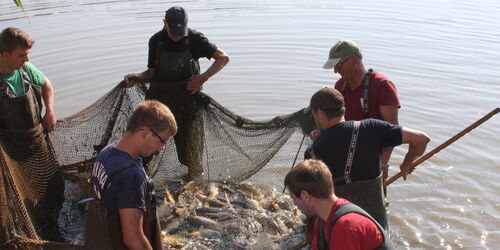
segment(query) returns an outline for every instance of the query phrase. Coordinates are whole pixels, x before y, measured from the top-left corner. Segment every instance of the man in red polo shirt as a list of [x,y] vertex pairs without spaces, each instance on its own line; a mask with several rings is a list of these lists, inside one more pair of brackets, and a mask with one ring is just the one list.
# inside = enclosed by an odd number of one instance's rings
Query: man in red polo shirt
[[[322,68],[327,69],[334,69],[334,72],[340,74],[341,78],[336,82],[335,88],[343,94],[346,109],[345,116],[345,120],[360,120],[368,118],[373,118],[386,121],[396,125],[398,124],[398,110],[400,107],[400,102],[395,86],[387,77],[376,71],[366,68],[362,60],[361,48],[352,40],[339,40],[332,48],[329,54],[329,58]],[[388,147],[382,152],[381,159],[384,181],[387,177],[388,164],[393,147]]]

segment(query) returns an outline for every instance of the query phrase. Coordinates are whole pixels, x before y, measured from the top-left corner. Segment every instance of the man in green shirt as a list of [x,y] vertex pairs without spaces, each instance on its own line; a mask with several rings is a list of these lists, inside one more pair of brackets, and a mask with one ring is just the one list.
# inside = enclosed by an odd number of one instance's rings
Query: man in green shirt
[[[55,153],[51,148],[50,139],[45,132],[52,132],[56,124],[53,103],[53,89],[50,80],[39,70],[29,62],[29,52],[34,42],[28,34],[17,28],[8,27],[0,33],[0,151],[2,164],[8,164],[8,171],[13,175],[18,176],[14,182],[18,185],[14,188],[10,188],[7,192],[18,192],[23,198],[23,202],[38,236],[45,240],[61,240],[57,222],[64,198],[64,181]],[[45,111],[42,118],[42,107],[45,106]],[[8,176],[2,174],[2,178]]]
[[[9,101],[25,95],[32,86],[36,92],[37,85],[41,90],[41,94],[36,103],[35,108],[40,109],[42,100],[45,107],[45,113],[40,122],[41,122],[48,132],[52,132],[56,123],[56,119],[53,104],[53,88],[49,79],[39,70],[29,62],[29,52],[34,43],[30,36],[25,32],[17,28],[10,27],[3,30],[0,34],[0,109],[3,122],[11,116],[14,111],[10,105],[14,105],[22,102],[11,102]],[[40,110],[31,113],[40,116]]]

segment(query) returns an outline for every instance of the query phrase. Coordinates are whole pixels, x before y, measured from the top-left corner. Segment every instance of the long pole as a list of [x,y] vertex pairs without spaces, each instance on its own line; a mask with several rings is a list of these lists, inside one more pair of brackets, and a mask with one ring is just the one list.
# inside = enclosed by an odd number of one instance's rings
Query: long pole
[[[412,168],[413,170],[417,166],[431,157],[466,134],[480,125],[495,115],[500,112],[500,108],[498,107],[493,110],[460,132],[445,142],[426,154],[417,159],[414,164]],[[390,178],[384,183],[384,187],[386,187],[392,183],[400,177],[404,175],[400,172]]]

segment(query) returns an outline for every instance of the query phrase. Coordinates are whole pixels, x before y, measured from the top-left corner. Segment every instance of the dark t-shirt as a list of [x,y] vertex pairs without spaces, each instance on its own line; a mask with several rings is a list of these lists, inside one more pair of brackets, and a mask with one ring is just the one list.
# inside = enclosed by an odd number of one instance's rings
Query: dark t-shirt
[[210,60],[213,54],[217,50],[217,46],[209,41],[202,33],[192,29],[188,29],[188,36],[176,42],[172,41],[164,30],[161,30],[152,36],[149,41],[148,68],[155,68],[155,62],[157,53],[158,43],[162,42],[164,50],[171,52],[180,52],[184,51],[186,47],[188,47],[194,59],[197,60],[202,57],[204,57]]
[[[384,121],[373,119],[366,119],[361,121],[357,142],[352,163],[351,176],[352,181],[368,180],[373,179],[379,176],[381,172],[380,167],[380,155],[382,150],[387,147],[393,147],[402,144],[402,127],[398,125],[394,125]],[[329,168],[333,175],[335,181],[338,177],[343,179],[335,182],[336,185],[341,185],[346,183],[343,177],[354,125],[354,121],[346,121],[340,123],[321,132],[320,137],[306,150],[305,155],[306,159],[314,158],[311,152],[311,148],[317,160],[322,160]]]
[[[124,208],[136,208],[146,210],[145,201],[148,190],[148,178],[142,165],[142,158],[134,159],[127,153],[116,148],[111,144],[104,148],[98,155],[92,171],[91,180],[94,190],[98,198],[102,200],[105,196],[104,205],[107,210],[108,216],[113,216],[117,214],[119,209]],[[103,191],[108,182],[111,183],[107,190]]]

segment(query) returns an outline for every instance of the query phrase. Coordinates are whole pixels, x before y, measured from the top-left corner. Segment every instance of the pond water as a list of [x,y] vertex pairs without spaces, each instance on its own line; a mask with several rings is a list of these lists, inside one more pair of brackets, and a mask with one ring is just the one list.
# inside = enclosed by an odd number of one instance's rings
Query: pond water
[[[395,84],[402,102],[400,124],[427,132],[431,139],[428,151],[436,147],[496,107],[500,106],[500,82],[496,76],[500,68],[500,2],[488,0],[468,1],[461,0],[379,1],[357,0],[348,2],[320,0],[303,1],[219,0],[207,1],[199,0],[170,2],[153,0],[115,1],[78,0],[74,1],[42,0],[24,1],[26,12],[22,12],[9,0],[1,0],[0,5],[0,27],[16,26],[26,31],[37,41],[31,52],[31,61],[51,79],[55,88],[56,114],[61,118],[77,112],[95,101],[119,82],[125,74],[143,71],[147,63],[147,43],[150,36],[162,28],[164,11],[172,5],[182,5],[188,10],[191,27],[202,32],[230,56],[231,63],[205,85],[204,91],[231,110],[252,119],[262,120],[293,112],[307,106],[310,96],[322,86],[332,85],[340,76],[321,68],[332,45],[339,39],[352,38],[363,48],[365,65],[386,74]],[[390,235],[400,249],[497,249],[500,245],[500,123],[500,117],[494,117],[420,165],[407,181],[398,180],[388,187]],[[395,149],[391,162],[395,167],[401,162],[406,147]],[[210,62],[202,59],[202,67],[206,69]],[[391,173],[395,175],[397,168],[393,167]]]

